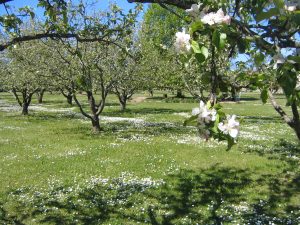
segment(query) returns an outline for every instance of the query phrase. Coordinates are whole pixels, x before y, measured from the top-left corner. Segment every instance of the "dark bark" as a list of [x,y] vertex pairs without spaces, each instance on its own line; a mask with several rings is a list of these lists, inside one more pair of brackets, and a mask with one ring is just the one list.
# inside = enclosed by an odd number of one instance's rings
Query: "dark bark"
[[69,105],[73,105],[73,101],[72,103],[73,99],[72,95],[67,95],[66,98],[67,98],[67,102]]
[[120,109],[122,112],[125,111],[127,104],[127,98],[125,97],[121,98],[119,98],[120,105]]
[[216,104],[217,100],[217,96],[218,82],[217,70],[216,66],[215,57],[215,46],[213,44],[212,37],[211,35],[210,41],[211,41],[210,45],[211,49],[211,83],[210,100],[212,106],[214,106]]
[[126,0],[130,3],[136,2],[137,3],[157,3],[171,5],[179,7],[179,8],[188,9],[192,6],[191,5],[196,3],[199,1],[193,0]]
[[43,100],[44,94],[46,90],[44,89],[42,89],[36,93],[37,95],[38,103],[41,104],[43,103]]
[[297,104],[294,100],[291,105],[292,110],[293,118],[290,118],[282,108],[276,101],[270,89],[268,92],[268,93],[271,103],[273,107],[276,111],[281,117],[294,131],[299,141],[300,141],[300,121],[299,112],[297,106]]
[[95,99],[92,92],[91,91],[87,91],[88,101],[90,106],[90,110],[92,114],[92,120],[91,118],[92,122],[93,130],[94,133],[98,133],[100,132],[100,128],[99,115],[98,112],[97,114],[98,108],[95,102]]
[[23,102],[22,109],[22,115],[28,115],[28,112],[29,104],[25,102]]
[[293,128],[293,129],[296,134],[299,141],[300,141],[300,124],[298,120],[297,122],[295,121],[292,128]]
[[101,129],[100,125],[99,116],[94,116],[92,120],[91,118],[93,130],[94,133],[99,133]]
[[72,100],[73,102],[73,96],[71,91],[69,89],[67,93],[66,93],[62,90],[60,90],[60,91],[65,98],[67,99],[67,103],[70,105],[73,105]]
[[15,44],[25,42],[47,38],[54,38],[52,39],[59,38],[64,38],[69,39],[73,38],[80,42],[84,43],[85,42],[101,42],[109,44],[109,43],[117,46],[121,48],[123,47],[117,43],[116,42],[107,40],[105,33],[103,36],[99,37],[90,37],[86,38],[79,35],[80,34],[72,33],[54,33],[44,32],[46,33],[41,33],[29,35],[26,35],[18,37],[13,38],[10,40],[2,44],[0,44],[0,51],[3,51],[9,47]]
[[127,105],[127,101],[131,98],[134,93],[134,91],[132,88],[131,90],[119,89],[116,87],[114,91],[114,92],[117,96],[119,100],[120,105],[120,109],[121,111],[125,111]]
[[153,97],[154,93],[152,89],[149,89],[148,91],[151,97]]
[[240,100],[239,95],[238,97],[239,90],[236,90],[238,89],[234,86],[231,86],[231,100],[235,102],[239,102]]
[[86,117],[90,119],[92,123],[92,128],[94,133],[99,133],[101,129],[99,117],[104,108],[105,103],[105,99],[107,95],[105,92],[104,95],[101,101],[100,102],[98,106],[95,102],[95,100],[92,91],[86,91],[87,97],[88,97],[88,101],[90,108],[90,114],[85,112],[82,106],[78,100],[75,94],[73,94],[73,98],[75,102],[79,108],[81,113]]
[[22,107],[22,102],[19,97],[15,88],[14,89],[13,87],[12,92],[16,99],[20,107]]
[[184,98],[185,96],[183,94],[181,89],[178,89],[176,93],[176,97],[179,98]]
[[28,115],[28,109],[32,99],[33,94],[39,89],[37,89],[32,92],[28,92],[28,90],[26,89],[21,90],[21,96],[19,96],[16,89],[14,88],[13,87],[12,91],[18,103],[22,109],[22,115]]

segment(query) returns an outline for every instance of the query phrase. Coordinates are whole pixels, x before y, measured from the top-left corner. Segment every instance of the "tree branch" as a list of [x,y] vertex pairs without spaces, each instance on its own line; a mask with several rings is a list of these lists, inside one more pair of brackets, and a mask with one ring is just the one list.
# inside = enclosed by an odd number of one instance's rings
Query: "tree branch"
[[180,15],[175,11],[169,7],[162,3],[159,3],[159,5],[163,8],[167,10],[181,19],[184,20],[184,17]]
[[271,91],[269,89],[268,91],[268,95],[270,99],[271,103],[273,107],[281,117],[289,126],[293,128],[292,125],[293,127],[293,122],[285,112],[280,105],[278,105]]
[[86,117],[92,120],[94,119],[88,114],[84,111],[82,106],[78,100],[75,94],[73,94],[73,98],[79,108],[81,113]]
[[20,106],[21,107],[22,107],[22,103],[19,98],[19,97],[15,88],[14,89],[13,87],[12,92],[15,97],[17,101]]
[[160,3],[170,5],[176,6],[183,9],[187,9],[191,8],[191,5],[197,3],[197,1],[195,0],[126,0],[130,3]]
[[69,33],[65,33],[59,34],[61,33],[39,33],[41,34],[27,35],[23,36],[14,38],[12,40],[2,44],[0,44],[0,51],[2,51],[11,46],[18,43],[29,41],[37,40],[45,38],[65,38],[67,39],[74,38],[79,42],[101,42],[113,44],[121,48],[124,48],[115,42],[104,39],[106,37],[87,37],[89,38],[79,36],[78,34]]

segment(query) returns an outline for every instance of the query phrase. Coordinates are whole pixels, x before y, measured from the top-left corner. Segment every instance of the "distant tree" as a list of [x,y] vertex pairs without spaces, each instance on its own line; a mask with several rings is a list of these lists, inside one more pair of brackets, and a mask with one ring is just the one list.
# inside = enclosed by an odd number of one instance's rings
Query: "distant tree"
[[182,28],[184,21],[176,15],[184,15],[184,11],[174,8],[175,15],[155,4],[149,7],[144,15],[139,35],[139,40],[141,47],[141,56],[142,54],[141,64],[144,65],[144,71],[147,75],[149,82],[146,83],[148,87],[144,87],[150,90],[156,88],[176,91],[178,97],[183,97],[182,92],[185,87],[182,77],[183,72],[182,67],[174,57],[175,56],[173,46],[174,40],[174,36],[178,29]]
[[46,84],[47,80],[42,75],[44,72],[38,69],[37,65],[40,61],[39,53],[40,51],[39,45],[37,41],[30,43],[23,43],[18,45],[13,48],[8,49],[2,56],[1,61],[1,81],[6,89],[12,92],[16,99],[18,103],[22,108],[22,115],[28,115],[28,108],[31,103],[33,95],[42,89]]

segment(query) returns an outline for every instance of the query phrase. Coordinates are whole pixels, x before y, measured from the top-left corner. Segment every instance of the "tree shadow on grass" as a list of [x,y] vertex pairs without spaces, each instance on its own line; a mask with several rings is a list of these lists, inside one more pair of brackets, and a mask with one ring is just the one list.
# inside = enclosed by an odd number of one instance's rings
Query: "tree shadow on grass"
[[275,117],[259,116],[244,116],[243,119],[245,122],[251,124],[251,123],[258,124],[275,123],[283,123],[281,118],[279,117]]
[[150,108],[144,107],[142,108],[129,108],[122,112],[123,111],[106,111],[101,114],[104,116],[122,116],[127,115],[131,117],[133,117],[141,115],[161,114],[170,114],[182,112],[184,111],[180,109],[177,110],[168,108]]
[[[105,223],[122,224],[134,224],[141,223],[157,225],[188,224],[222,224],[226,223],[259,224],[299,224],[299,217],[299,207],[289,203],[299,192],[300,175],[295,173],[288,181],[284,181],[282,177],[273,177],[261,176],[259,180],[253,179],[250,171],[218,166],[197,171],[183,170],[176,174],[168,176],[165,181],[157,186],[154,181],[147,179],[115,179],[107,181],[103,179],[94,183],[75,190],[68,187],[56,187],[45,193],[36,192],[29,194],[30,201],[26,200],[26,192],[15,192],[10,195],[10,201],[0,207],[0,221],[4,224],[23,224],[33,219],[40,224],[48,223],[53,224],[101,224]],[[264,192],[267,197],[263,199],[256,193],[250,193],[255,185],[266,185]],[[8,205],[15,206],[13,210]]]
[[274,143],[274,146],[270,147],[267,145],[261,147],[253,148],[244,148],[244,152],[246,153],[250,152],[251,153],[255,153],[261,156],[265,156],[269,158],[270,159],[279,159],[282,161],[286,162],[291,169],[295,169],[299,167],[300,153],[300,144],[298,144],[292,143],[281,138],[278,142]]

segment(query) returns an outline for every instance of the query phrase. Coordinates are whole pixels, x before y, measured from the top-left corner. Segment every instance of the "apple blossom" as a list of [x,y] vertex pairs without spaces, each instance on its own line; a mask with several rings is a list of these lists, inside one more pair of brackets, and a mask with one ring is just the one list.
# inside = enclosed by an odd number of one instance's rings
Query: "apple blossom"
[[202,4],[202,3],[197,4],[199,5],[196,4],[192,4],[191,8],[186,10],[185,11],[191,16],[195,18],[200,14],[200,8]]
[[238,136],[239,128],[239,122],[234,119],[236,119],[236,115],[229,116],[228,114],[227,119],[227,121],[225,123],[221,122],[218,124],[218,129],[223,133],[227,135],[228,133],[232,138],[236,138]]
[[200,121],[198,122],[210,123],[211,121],[215,121],[217,112],[216,111],[215,109],[209,110],[203,101],[200,101],[200,103],[199,108],[194,108],[192,111],[192,115],[199,115],[199,116]]
[[299,7],[300,6],[300,2],[299,0],[297,1],[285,1],[285,7],[284,5],[285,10],[292,12],[296,10],[298,6]]
[[185,30],[182,31],[184,32],[177,32],[176,35],[176,39],[174,44],[175,48],[175,50],[179,53],[186,53],[190,51],[191,47],[190,40],[191,38],[189,34],[185,33]]
[[230,24],[231,20],[231,17],[229,15],[225,15],[222,9],[219,9],[216,13],[212,12],[205,14],[201,16],[201,21],[205,24],[211,25],[224,23],[226,24]]

